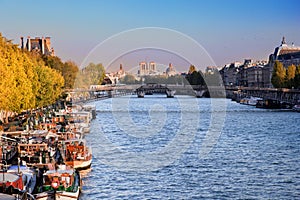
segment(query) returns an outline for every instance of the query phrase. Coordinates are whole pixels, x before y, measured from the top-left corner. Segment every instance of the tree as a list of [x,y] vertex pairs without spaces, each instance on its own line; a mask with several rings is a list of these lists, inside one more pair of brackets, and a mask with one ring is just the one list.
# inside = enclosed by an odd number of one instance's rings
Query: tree
[[63,63],[59,57],[55,56],[46,55],[42,55],[42,60],[46,63],[44,64],[52,69],[54,69],[59,72],[60,72],[63,77],[64,77],[65,83],[64,87],[68,89],[73,88],[76,77],[79,70],[78,66],[73,62],[72,61],[68,61],[64,63]]
[[277,88],[281,88],[285,86],[286,70],[281,62],[277,61],[275,61],[275,62],[272,75],[271,81],[274,87]]
[[294,80],[296,71],[296,67],[295,65],[291,65],[287,68],[286,73],[286,84],[285,82],[286,87],[290,88],[294,87]]
[[296,68],[295,73],[294,82],[293,80],[294,84],[294,87],[299,89],[300,87],[300,66],[299,64]]
[[69,89],[73,88],[75,83],[76,77],[78,73],[79,70],[77,65],[73,62],[71,61],[67,61],[69,62],[65,62],[62,70],[62,74],[64,78],[65,82],[64,88]]
[[102,64],[101,63],[99,64],[90,63],[90,64],[81,70],[80,71],[77,76],[75,84],[75,87],[80,88],[89,88],[90,85],[101,85],[105,77],[105,70]]
[[121,83],[126,84],[135,84],[136,80],[134,76],[130,74],[125,75],[122,79],[121,77],[120,81]]
[[196,67],[194,65],[190,65],[189,69],[188,74],[193,74],[191,73],[196,72]]
[[217,70],[213,73],[207,73],[204,75],[205,79],[205,84],[208,86],[217,86],[221,85],[222,81],[222,78],[219,72]]
[[37,73],[39,78],[40,86],[41,86],[38,91],[36,95],[36,97],[37,107],[41,107],[52,104],[55,102],[62,92],[62,88],[64,85],[64,80],[60,73],[46,66],[41,66],[43,67],[36,67]]
[[20,50],[17,46],[13,44],[0,34],[0,77],[1,75],[0,84],[0,114],[1,112],[0,120],[6,122],[8,114],[21,112],[22,110],[26,110],[48,105],[53,103],[58,99],[62,92],[62,88],[64,83],[63,77],[56,70],[46,67],[44,62],[40,55],[25,51]]

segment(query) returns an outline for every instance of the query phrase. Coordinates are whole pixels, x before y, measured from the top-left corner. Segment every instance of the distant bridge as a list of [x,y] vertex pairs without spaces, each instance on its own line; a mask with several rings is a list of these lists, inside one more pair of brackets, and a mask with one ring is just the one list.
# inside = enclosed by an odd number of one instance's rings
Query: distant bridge
[[294,105],[298,103],[300,99],[300,90],[292,89],[261,88],[245,87],[230,87],[211,86],[209,87],[193,85],[181,85],[153,84],[143,85],[137,84],[135,85],[103,85],[92,88],[86,89],[77,89],[66,91],[67,92],[72,93],[75,98],[73,100],[77,101],[96,100],[100,98],[108,98],[132,94],[138,95],[144,93],[144,94],[159,93],[163,93],[169,95],[166,93],[173,93],[170,95],[174,96],[174,94],[179,95],[187,95],[199,97],[225,97],[233,99],[239,99],[252,96],[255,97],[260,97],[266,99],[283,102]]

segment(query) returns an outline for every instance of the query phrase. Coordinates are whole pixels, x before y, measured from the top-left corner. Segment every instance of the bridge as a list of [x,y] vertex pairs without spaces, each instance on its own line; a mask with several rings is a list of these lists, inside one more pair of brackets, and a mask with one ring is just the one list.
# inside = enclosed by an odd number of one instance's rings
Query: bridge
[[90,101],[97,100],[103,98],[109,98],[121,96],[126,95],[130,95],[134,94],[138,96],[143,97],[144,95],[158,93],[165,94],[170,97],[174,97],[174,95],[188,95],[198,97],[210,97],[223,98],[227,97],[237,101],[245,97],[250,97],[250,96],[262,98],[266,100],[271,100],[275,101],[282,102],[292,105],[299,103],[300,97],[300,90],[296,89],[287,89],[265,88],[241,87],[227,87],[213,86],[205,87],[207,86],[189,85],[175,85],[157,84],[139,85],[104,85],[92,87],[88,89],[77,89],[66,91],[74,102],[86,101]]
[[166,86],[164,86],[160,84],[155,84],[149,84],[143,85],[136,89],[135,91],[137,95],[139,98],[143,98],[145,94],[146,95],[151,95],[155,93],[164,94],[166,94],[168,98],[173,98],[176,91],[171,89]]

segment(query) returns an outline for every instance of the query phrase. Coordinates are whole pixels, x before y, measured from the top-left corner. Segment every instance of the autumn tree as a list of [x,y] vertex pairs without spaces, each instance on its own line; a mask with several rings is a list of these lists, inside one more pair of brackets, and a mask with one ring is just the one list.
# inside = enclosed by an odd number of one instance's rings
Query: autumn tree
[[294,83],[294,87],[300,89],[300,66],[299,64],[296,68],[295,72]]
[[2,121],[7,121],[8,114],[21,112],[23,110],[33,109],[33,108],[45,106],[55,102],[59,97],[61,95],[64,82],[63,77],[56,70],[46,67],[44,62],[39,55],[36,55],[26,51],[21,50],[0,34],[0,77],[1,75],[0,84],[0,110],[1,114],[0,119]]
[[277,61],[275,61],[275,62],[272,75],[271,81],[274,87],[277,88],[283,88],[285,86],[286,70],[281,62]]
[[285,86],[289,88],[290,88],[294,87],[294,80],[296,71],[296,67],[295,65],[291,65],[287,68],[286,73],[286,81]]

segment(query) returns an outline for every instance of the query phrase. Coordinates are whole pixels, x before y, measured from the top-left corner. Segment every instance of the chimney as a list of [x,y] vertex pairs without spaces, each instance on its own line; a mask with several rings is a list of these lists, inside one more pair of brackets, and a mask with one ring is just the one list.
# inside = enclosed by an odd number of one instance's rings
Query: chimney
[[55,52],[53,48],[51,48],[51,56],[55,56]]
[[42,37],[41,42],[41,49],[43,56],[45,53],[45,45],[44,42],[45,44],[44,37]]
[[24,39],[21,35],[20,40],[21,38],[21,49],[24,49]]
[[45,37],[45,44],[48,50],[52,49],[51,48],[51,44],[50,37]]
[[28,36],[27,43],[27,50],[30,51],[31,51],[31,41],[30,36]]

